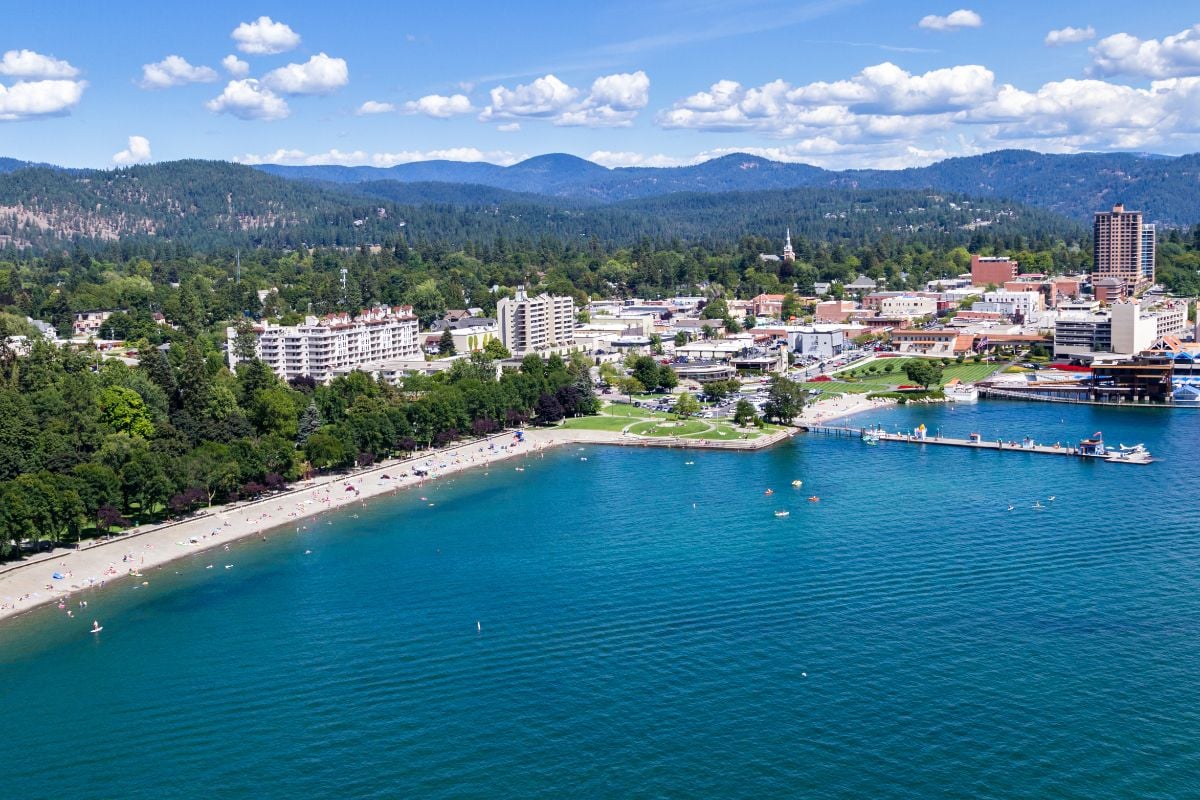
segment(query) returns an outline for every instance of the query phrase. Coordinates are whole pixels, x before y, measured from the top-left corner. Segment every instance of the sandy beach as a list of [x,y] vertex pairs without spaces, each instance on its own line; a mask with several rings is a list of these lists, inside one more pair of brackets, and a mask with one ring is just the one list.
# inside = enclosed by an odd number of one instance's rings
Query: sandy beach
[[[469,469],[480,468],[566,444],[659,444],[663,443],[612,432],[549,428],[525,430],[523,443],[510,432],[440,450],[420,453],[408,459],[388,461],[349,473],[322,476],[258,500],[210,507],[184,519],[133,529],[109,540],[85,542],[80,550],[64,548],[0,568],[0,621],[46,604],[57,604],[61,612],[89,624],[101,614],[88,606],[97,591],[115,582],[152,580],[154,571],[173,561],[196,552],[213,551],[213,569],[225,569],[233,557],[223,557],[232,544],[247,537],[264,536],[274,529],[307,525],[318,515],[359,504],[381,495],[419,487]],[[889,401],[853,397],[829,398],[806,407],[797,424],[819,423],[887,405]]]
[[86,542],[80,550],[61,548],[27,562],[8,565],[0,576],[0,620],[46,604],[58,604],[60,611],[89,624],[99,614],[88,608],[97,590],[115,582],[153,580],[153,571],[170,562],[196,552],[213,551],[213,569],[224,569],[231,560],[225,552],[233,542],[287,526],[300,527],[323,513],[360,504],[373,497],[423,485],[472,468],[484,468],[501,461],[526,456],[560,444],[607,441],[606,433],[552,429],[524,430],[524,442],[518,444],[512,432],[404,459],[385,462],[346,474],[326,476],[293,485],[291,489],[258,500],[208,508],[182,520],[138,528],[107,541]]
[[844,418],[870,410],[888,407],[896,404],[895,400],[882,398],[870,399],[860,394],[847,394],[836,398],[825,398],[816,403],[807,405],[797,420],[798,425],[821,424]]

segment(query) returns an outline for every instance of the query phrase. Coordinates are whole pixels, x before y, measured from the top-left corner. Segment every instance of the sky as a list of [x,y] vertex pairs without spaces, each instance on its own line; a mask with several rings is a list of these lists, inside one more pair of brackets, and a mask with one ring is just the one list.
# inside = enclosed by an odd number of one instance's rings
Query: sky
[[609,0],[602,2],[228,2],[185,3],[45,1],[7,5],[0,35],[0,156],[79,167],[106,167],[190,158],[297,164],[396,164],[437,158],[510,164],[535,155],[565,151],[607,166],[675,166],[739,151],[836,169],[916,167],[949,157],[1016,147],[1048,152],[1131,151],[1177,154],[1200,151],[1200,6],[1176,2],[913,0]]

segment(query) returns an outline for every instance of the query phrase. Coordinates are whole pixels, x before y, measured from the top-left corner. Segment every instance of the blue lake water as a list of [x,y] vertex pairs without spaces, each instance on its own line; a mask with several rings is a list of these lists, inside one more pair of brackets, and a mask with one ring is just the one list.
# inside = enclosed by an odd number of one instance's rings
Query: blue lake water
[[[1200,520],[1198,512],[1200,413],[987,402],[974,406],[893,409],[853,419],[897,429],[923,423],[946,434],[1071,442],[1100,430],[1109,442],[1143,443],[1162,460],[1150,466],[1091,463],[1064,457],[807,437],[760,454],[593,447],[566,450],[425,488],[431,508],[414,493],[381,499],[310,526],[190,558],[149,574],[150,586],[92,593],[86,622],[47,608],[0,627],[0,724],[8,757],[0,776],[1,798],[790,797],[821,798],[1180,798],[1200,796]],[[100,636],[85,633],[93,616],[105,623]]]

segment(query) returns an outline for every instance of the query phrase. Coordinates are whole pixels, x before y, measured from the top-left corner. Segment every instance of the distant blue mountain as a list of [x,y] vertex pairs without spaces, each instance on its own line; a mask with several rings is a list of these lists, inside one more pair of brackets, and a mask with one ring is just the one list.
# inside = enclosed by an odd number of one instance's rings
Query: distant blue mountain
[[[1030,151],[1005,150],[974,156],[948,159],[926,167],[897,170],[828,170],[805,164],[783,163],[745,154],[732,154],[691,166],[671,168],[632,167],[609,169],[569,154],[542,155],[508,167],[482,163],[427,161],[389,167],[289,166],[261,165],[259,169],[287,178],[336,183],[370,183],[381,196],[404,196],[407,202],[419,202],[419,192],[384,191],[383,182],[435,184],[470,184],[547,197],[606,203],[684,192],[754,191],[808,187],[917,189],[1004,198],[1052,210],[1081,221],[1119,201],[1145,212],[1149,220],[1172,225],[1189,225],[1200,221],[1200,154],[1173,157],[1141,153],[1042,154]],[[464,201],[471,196],[470,190],[461,190]]]

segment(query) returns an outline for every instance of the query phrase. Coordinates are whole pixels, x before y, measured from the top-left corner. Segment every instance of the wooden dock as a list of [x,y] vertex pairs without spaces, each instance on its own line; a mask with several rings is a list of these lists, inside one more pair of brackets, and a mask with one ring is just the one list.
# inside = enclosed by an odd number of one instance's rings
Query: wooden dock
[[1083,452],[1076,446],[1058,444],[1054,445],[1042,445],[1027,439],[1019,442],[973,440],[929,435],[919,436],[915,434],[895,433],[875,428],[857,428],[840,426],[811,425],[801,427],[805,432],[846,438],[862,439],[866,436],[873,436],[880,442],[898,442],[921,445],[934,445],[960,447],[985,450],[1065,456],[1113,463],[1148,464],[1153,461],[1146,453],[1139,457],[1124,457],[1116,452],[1095,453]]

